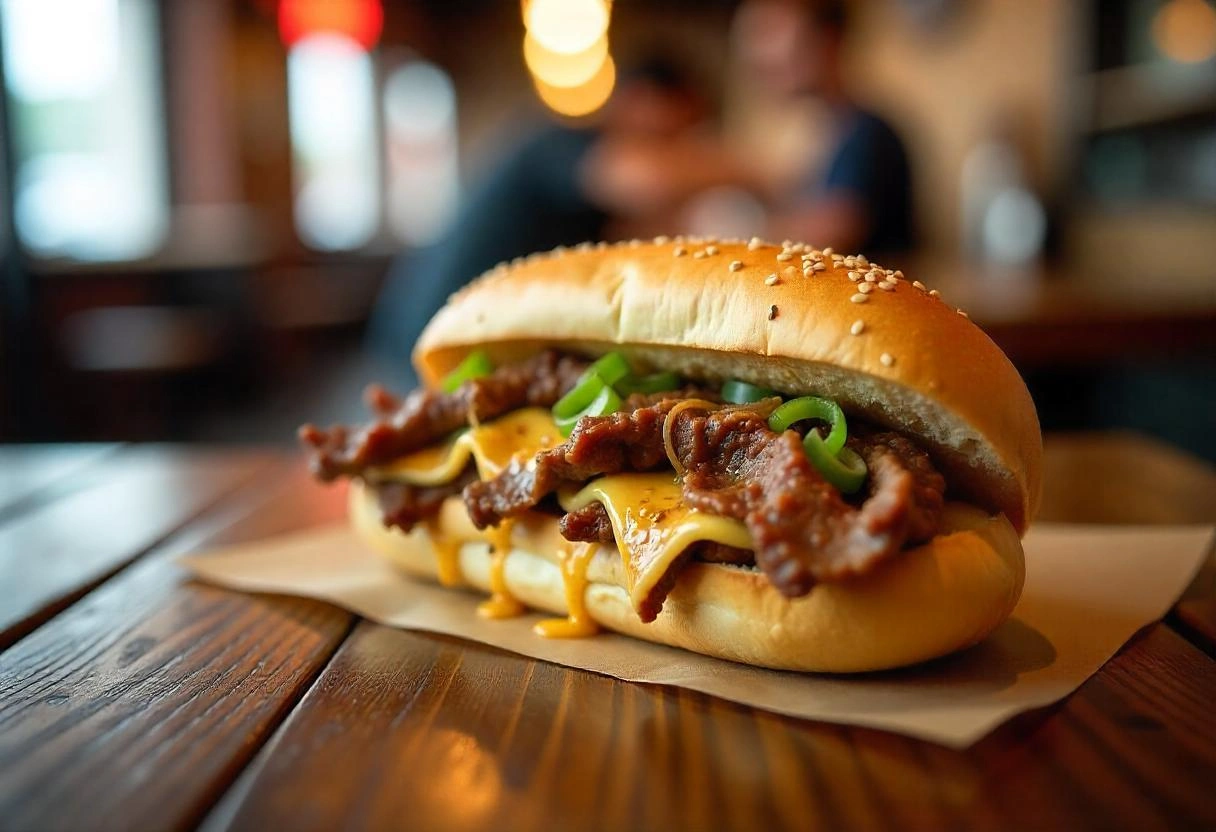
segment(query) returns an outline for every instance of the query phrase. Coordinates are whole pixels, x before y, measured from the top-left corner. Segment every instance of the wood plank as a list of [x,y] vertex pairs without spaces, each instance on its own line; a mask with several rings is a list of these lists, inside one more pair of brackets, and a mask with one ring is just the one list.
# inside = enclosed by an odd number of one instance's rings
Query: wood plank
[[125,565],[278,457],[264,453],[221,451],[213,448],[186,450],[157,446],[127,447],[82,477],[88,482],[62,498],[36,507],[0,527],[0,649],[10,644]]
[[0,521],[14,514],[14,508],[30,504],[38,495],[63,489],[54,489],[53,486],[71,485],[72,479],[82,479],[81,473],[117,450],[119,446],[114,444],[75,444],[49,445],[31,444],[27,445],[0,445]]
[[11,830],[72,829],[176,829],[190,827],[210,807],[306,689],[349,630],[352,616],[329,605],[299,599],[228,592],[190,581],[172,559],[182,553],[338,519],[345,512],[340,492],[305,486],[304,471],[298,466],[289,475],[276,469],[249,486],[223,510],[209,514],[0,656],[0,826]]
[[1004,828],[1200,828],[1216,824],[1216,743],[1210,697],[1216,686],[1216,664],[1165,627],[1157,626],[1137,639],[1062,706],[1022,718],[965,753],[880,732],[794,721],[684,691],[635,685],[524,659],[447,638],[397,631],[361,622],[288,720],[204,825],[206,830],[284,828],[377,828],[402,824],[437,830],[600,828],[604,829],[805,828],[969,829]]

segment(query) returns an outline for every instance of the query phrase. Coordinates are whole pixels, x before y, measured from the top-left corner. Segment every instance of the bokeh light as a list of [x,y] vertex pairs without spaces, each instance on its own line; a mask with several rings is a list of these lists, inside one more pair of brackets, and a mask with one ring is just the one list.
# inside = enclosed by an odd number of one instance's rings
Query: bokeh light
[[1216,9],[1203,0],[1168,0],[1157,12],[1152,23],[1152,37],[1157,48],[1170,59],[1182,63],[1198,63],[1216,57]]
[[610,10],[606,0],[527,0],[524,7],[524,23],[530,35],[539,43],[553,52],[571,55],[588,50],[608,29]]
[[609,56],[603,63],[599,71],[585,84],[575,87],[558,87],[547,84],[538,78],[533,79],[535,87],[542,101],[555,112],[568,117],[579,117],[591,114],[604,105],[610,96],[615,85],[616,73],[614,61]]
[[553,111],[568,117],[587,116],[602,107],[612,93],[616,76],[615,66],[610,55],[608,36],[611,8],[609,0],[523,0],[522,10],[526,33],[523,45],[524,58],[540,99]]
[[608,41],[606,33],[585,50],[571,55],[549,50],[529,33],[524,38],[524,53],[526,65],[534,77],[550,86],[561,87],[575,87],[587,83],[600,71],[608,56]]

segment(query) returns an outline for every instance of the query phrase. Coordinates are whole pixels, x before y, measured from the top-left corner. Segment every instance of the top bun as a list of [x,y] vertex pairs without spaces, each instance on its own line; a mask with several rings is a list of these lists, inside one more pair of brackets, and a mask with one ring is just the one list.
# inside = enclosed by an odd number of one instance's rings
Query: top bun
[[450,298],[422,333],[412,357],[422,379],[432,387],[473,349],[484,349],[496,363],[515,361],[548,347],[592,356],[618,349],[638,367],[672,369],[692,379],[714,382],[734,377],[791,395],[816,394],[836,399],[848,413],[919,438],[946,474],[953,493],[990,510],[1003,512],[1021,534],[1038,508],[1041,471],[1041,435],[1034,405],[1024,382],[1002,351],[968,318],[898,271],[890,273],[860,255],[841,256],[804,245],[662,237],[650,242],[589,245],[537,254],[498,266]]

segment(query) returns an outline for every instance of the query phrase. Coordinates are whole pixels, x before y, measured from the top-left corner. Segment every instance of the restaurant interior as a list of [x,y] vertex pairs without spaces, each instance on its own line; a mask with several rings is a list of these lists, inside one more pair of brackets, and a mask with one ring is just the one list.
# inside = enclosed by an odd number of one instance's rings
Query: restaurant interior
[[[413,385],[409,346],[445,297],[495,263],[558,245],[676,235],[805,240],[845,251],[874,240],[884,259],[961,307],[1006,351],[1031,385],[1044,431],[1131,429],[1216,461],[1216,6],[1209,0],[884,0],[815,4],[758,0],[0,0],[0,442],[154,441],[290,444],[299,422],[358,418],[360,388],[377,379],[400,391]],[[905,223],[883,237],[878,216],[903,198]]]

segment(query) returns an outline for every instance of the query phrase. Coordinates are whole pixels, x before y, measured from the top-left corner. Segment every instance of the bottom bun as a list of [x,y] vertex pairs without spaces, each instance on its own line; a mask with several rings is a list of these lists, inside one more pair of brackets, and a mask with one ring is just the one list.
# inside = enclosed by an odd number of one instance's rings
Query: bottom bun
[[[692,561],[681,572],[656,621],[643,624],[630,602],[616,548],[601,546],[588,567],[585,605],[590,617],[605,628],[631,636],[745,664],[796,671],[861,672],[901,667],[938,657],[978,643],[1010,615],[1020,595],[1026,574],[1020,538],[1004,515],[991,516],[965,504],[947,504],[941,533],[926,544],[908,550],[863,578],[816,585],[806,597],[783,597],[758,570]],[[374,489],[356,482],[351,489],[350,516],[359,535],[401,570],[416,576],[437,579],[438,564],[431,533],[461,542],[458,562],[466,586],[488,592],[491,560],[486,542],[469,521],[459,497],[446,501],[436,522],[407,534],[384,526]],[[565,615],[568,609],[558,555],[562,542],[553,516],[531,515],[516,524],[505,566],[506,584],[512,594],[530,608]]]

